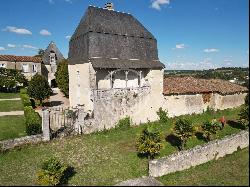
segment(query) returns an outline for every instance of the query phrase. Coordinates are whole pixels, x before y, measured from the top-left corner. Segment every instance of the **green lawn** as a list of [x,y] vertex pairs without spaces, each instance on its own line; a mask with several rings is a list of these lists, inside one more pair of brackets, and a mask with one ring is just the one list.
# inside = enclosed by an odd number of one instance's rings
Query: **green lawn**
[[15,111],[22,111],[23,109],[23,105],[21,100],[15,100],[11,101],[5,100],[7,101],[0,101],[0,112],[4,112]]
[[[0,155],[0,185],[32,185],[36,184],[36,176],[35,174],[42,161],[50,156],[55,155],[62,161],[75,168],[76,173],[69,181],[69,185],[113,185],[122,181],[148,175],[147,167],[147,159],[142,159],[137,156],[135,146],[136,139],[146,125],[151,125],[156,127],[162,132],[162,138],[164,139],[166,135],[170,134],[170,129],[173,128],[172,123],[175,118],[170,120],[168,124],[161,124],[157,122],[142,125],[125,129],[114,129],[104,132],[95,133],[88,135],[82,135],[54,140],[50,142],[37,145],[32,145],[25,147],[20,150],[16,149]],[[207,119],[218,118],[225,114],[225,119],[236,119],[240,108],[222,111],[221,111],[213,115],[209,114],[194,115],[190,116],[197,126]],[[177,148],[172,146],[168,142],[164,141],[164,148],[161,152],[160,157],[168,155],[177,152]],[[218,138],[222,138],[226,135],[236,133],[241,130],[227,125],[223,130],[218,133]],[[193,147],[196,145],[205,143],[203,139],[198,139],[194,136],[188,143],[188,147]]]
[[26,136],[25,128],[24,117],[25,116],[0,116],[0,140],[10,139],[19,137],[24,136]]
[[6,93],[0,92],[0,99],[6,99],[19,98],[20,97],[19,92],[17,93]]
[[249,184],[249,148],[244,149],[234,153],[226,156],[215,161],[211,161],[201,165],[179,172],[171,174],[158,178],[164,185],[176,186],[174,185],[181,186],[190,186],[194,185],[198,186],[202,186],[206,185],[211,186],[239,186],[243,185],[248,186]]

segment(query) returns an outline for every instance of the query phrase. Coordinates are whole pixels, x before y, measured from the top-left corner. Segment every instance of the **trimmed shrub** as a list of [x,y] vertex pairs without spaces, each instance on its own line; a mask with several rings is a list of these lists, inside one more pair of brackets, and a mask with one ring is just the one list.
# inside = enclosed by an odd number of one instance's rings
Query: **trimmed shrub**
[[130,123],[130,117],[125,117],[127,118],[120,119],[116,126],[116,128],[124,128],[122,129],[126,128],[129,128],[131,124]]
[[240,111],[239,116],[240,123],[244,126],[245,129],[249,127],[249,107],[248,105],[244,105]]
[[28,94],[30,97],[40,101],[39,105],[42,105],[44,99],[49,98],[52,93],[52,89],[51,89],[47,80],[44,76],[37,74],[33,76],[30,81],[27,89],[28,93]]
[[60,162],[57,158],[53,157],[46,160],[42,163],[41,168],[37,173],[37,182],[41,185],[47,185],[45,186],[51,185],[55,186],[63,183],[64,181],[64,176],[68,167]]
[[162,123],[167,123],[169,119],[167,111],[162,109],[162,108],[161,106],[157,112],[156,112],[159,118],[159,121]]
[[32,106],[32,103],[31,103],[29,95],[27,94],[27,90],[25,89],[21,89],[20,92],[20,97],[22,101],[24,107],[28,106]]
[[58,87],[65,95],[67,98],[69,95],[69,79],[68,66],[69,62],[65,59],[58,63],[57,68],[57,70],[55,74],[56,80],[56,84],[57,82]]
[[27,89],[25,88],[21,88],[20,90],[20,94],[27,94]]
[[183,150],[185,147],[188,139],[194,134],[195,130],[191,121],[184,118],[179,118],[175,123],[174,130],[173,128],[174,132],[174,133],[180,140],[181,145],[180,149]]
[[160,132],[157,130],[153,129],[149,127],[146,127],[142,132],[142,133],[138,139],[136,144],[136,148],[139,154],[140,154],[147,157],[148,158],[152,159],[157,155],[159,154],[161,149],[163,148],[163,144],[161,143],[161,139]]
[[26,128],[26,133],[29,135],[33,135],[42,133],[42,122],[41,118],[37,112],[35,112],[35,111],[31,106],[28,106],[24,107],[25,122]]
[[212,135],[216,134],[219,129],[221,129],[221,124],[215,121],[210,122],[208,121],[207,121],[203,123],[201,127],[202,127],[204,135],[204,136],[208,142],[209,141],[212,140],[213,136],[212,138]]

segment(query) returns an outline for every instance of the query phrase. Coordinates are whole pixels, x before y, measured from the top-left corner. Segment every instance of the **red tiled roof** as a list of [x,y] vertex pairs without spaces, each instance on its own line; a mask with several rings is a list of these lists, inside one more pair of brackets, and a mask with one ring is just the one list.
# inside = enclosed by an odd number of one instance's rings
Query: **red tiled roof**
[[241,92],[247,92],[248,90],[247,88],[236,84],[231,83],[228,81],[217,79],[197,79],[193,77],[169,77],[164,79],[163,88],[163,94],[168,95],[175,94],[196,93],[201,93],[216,92],[221,94],[225,94]]
[[20,62],[30,62],[41,63],[42,61],[43,60],[39,57],[25,56],[6,55],[0,55],[0,61],[10,61],[15,62],[13,61]]

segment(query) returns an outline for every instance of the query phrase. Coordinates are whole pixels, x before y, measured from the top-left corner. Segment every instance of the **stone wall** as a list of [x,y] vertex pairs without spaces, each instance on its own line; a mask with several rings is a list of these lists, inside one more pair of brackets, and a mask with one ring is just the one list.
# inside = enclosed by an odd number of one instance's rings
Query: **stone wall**
[[39,143],[40,142],[45,141],[42,134],[38,134],[40,135],[35,135],[29,136],[13,139],[6,140],[0,141],[0,149],[1,151],[5,151],[22,145],[31,144]]
[[170,117],[188,114],[192,114],[194,113],[198,114],[203,112],[207,110],[207,106],[215,110],[222,110],[230,108],[234,108],[244,104],[244,99],[247,93],[243,93],[228,95],[221,95],[217,93],[212,93],[210,94],[192,94],[178,95],[174,95],[164,96],[164,101],[163,99],[162,105],[163,109],[167,110]]
[[93,101],[91,101],[91,86],[92,84],[90,83],[92,79],[91,79],[90,75],[92,75],[90,72],[93,66],[89,63],[85,63],[83,64],[68,65],[69,77],[69,94],[70,106],[84,105],[85,107],[85,111],[93,111]]
[[180,171],[190,168],[190,167],[202,164],[214,159],[217,159],[224,156],[228,154],[232,154],[234,152],[239,148],[245,148],[249,146],[249,131],[241,131],[240,133],[233,135],[228,136],[220,140],[216,140],[208,143],[201,146],[197,146],[189,150],[179,152],[170,156],[162,158],[149,161],[149,175],[155,177],[159,177],[173,172]]
[[[137,105],[143,103],[143,99],[149,95],[151,91],[150,87],[143,87],[141,88],[136,88],[124,90],[122,89],[116,89],[108,90],[103,93],[95,93],[93,97],[95,98],[94,103],[94,109],[93,116],[89,116],[89,119],[86,119],[84,126],[83,133],[87,134],[93,132],[97,131],[101,131],[105,129],[109,129],[115,127],[118,121],[122,118],[129,116],[133,116],[133,112],[132,108]],[[109,91],[112,92],[113,93],[109,93]]]

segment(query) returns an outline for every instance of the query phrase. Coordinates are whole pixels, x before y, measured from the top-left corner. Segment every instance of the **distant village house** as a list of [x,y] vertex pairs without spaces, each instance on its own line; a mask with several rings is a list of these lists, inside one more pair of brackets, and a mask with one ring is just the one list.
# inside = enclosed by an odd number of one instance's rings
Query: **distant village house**
[[38,57],[26,56],[4,55],[0,55],[0,68],[3,68],[20,70],[25,77],[29,80],[37,73],[46,77],[49,83],[52,87],[55,85],[55,73],[57,68],[57,64],[62,60],[64,59],[63,55],[61,53],[54,42],[51,42],[45,51],[43,56],[42,57],[42,58]]

